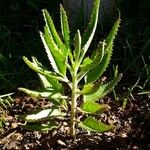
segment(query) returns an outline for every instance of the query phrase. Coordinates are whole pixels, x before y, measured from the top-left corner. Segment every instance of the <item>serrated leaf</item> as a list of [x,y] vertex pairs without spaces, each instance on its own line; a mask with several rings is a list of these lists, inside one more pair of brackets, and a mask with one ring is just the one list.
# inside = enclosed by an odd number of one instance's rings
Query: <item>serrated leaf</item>
[[60,12],[61,24],[61,28],[64,41],[67,48],[70,49],[70,35],[68,34],[70,34],[68,21],[66,13],[62,5],[60,3]]
[[116,22],[115,22],[109,34],[106,39],[106,51],[110,48],[113,43],[114,40],[116,35],[117,35],[118,30],[120,23],[121,19],[120,21],[120,15],[118,19]]
[[84,84],[83,89],[82,87],[81,93],[82,95],[86,95],[91,94],[95,92],[93,89],[94,85],[94,83],[90,83],[88,84]]
[[90,69],[92,63],[93,63],[92,59],[91,59],[88,57],[86,57],[83,61],[83,62],[80,66],[80,67],[82,71],[86,71]]
[[7,109],[9,109],[7,108],[12,106],[11,103],[15,101],[11,98],[11,95],[15,94],[13,93],[7,93],[9,94],[0,95],[0,106],[1,108],[5,107],[3,108]]
[[46,25],[44,28],[44,34],[40,33],[41,38],[43,42],[45,48],[49,59],[55,72],[58,73],[62,73],[64,76],[66,73],[66,65],[65,65],[67,57],[67,54],[63,53],[63,52],[53,40],[53,39],[48,32],[48,28]]
[[102,79],[100,79],[95,83],[90,83],[92,82],[85,84],[84,85],[82,89],[81,92],[82,95],[88,95],[93,94],[99,89],[103,82]]
[[81,31],[77,30],[77,34],[75,36],[75,46],[74,57],[76,61],[77,62],[78,62],[81,52],[81,44],[82,40],[81,37],[80,32]]
[[115,127],[114,126],[108,125],[101,122],[100,122],[94,118],[92,117],[87,117],[84,121],[79,123],[78,125],[82,128],[90,131],[99,132],[103,132],[101,133],[106,132],[111,130]]
[[43,45],[46,51],[47,55],[52,67],[56,73],[59,73],[59,70],[54,59],[50,50],[43,35],[40,31],[40,36],[43,43]]
[[95,66],[99,64],[102,60],[105,53],[105,44],[106,46],[105,39],[103,42],[99,42],[98,47],[96,51],[93,51],[91,58],[93,61],[93,67],[95,63]]
[[34,113],[26,115],[22,115],[18,116],[19,118],[25,120],[23,121],[32,122],[39,122],[52,119],[59,117],[64,115],[64,113],[62,113],[59,109],[55,108],[51,108],[53,109],[46,109],[37,111]]
[[9,107],[11,107],[11,104],[8,99],[5,99],[5,104]]
[[43,86],[45,89],[48,88],[52,87],[52,86],[45,76],[38,73],[38,74]]
[[50,99],[50,101],[54,103],[56,105],[65,105],[65,99],[69,98],[67,96],[63,96],[62,94],[58,92],[58,94],[55,90],[51,89],[47,90],[46,89],[41,91],[39,90],[40,91],[35,91],[24,88],[18,88],[18,90],[23,92],[29,95],[34,98],[45,98]]
[[0,105],[6,109],[7,109],[7,108],[6,104],[5,104],[3,99],[0,98]]
[[99,104],[92,101],[87,101],[84,103],[83,104],[81,107],[81,111],[82,110],[88,113],[101,113],[107,109],[108,107],[108,105],[106,104]]
[[43,74],[52,86],[52,88],[56,90],[57,91],[62,91],[63,87],[62,86],[58,81],[59,80],[61,80],[61,78],[53,73],[51,72],[46,70],[45,68],[40,68],[43,66],[40,67],[39,65],[37,68],[37,64],[34,63],[28,60],[28,58],[24,56],[23,59],[26,64],[33,70],[36,72],[41,74],[42,76]]
[[98,100],[98,99],[103,97],[109,93],[110,92],[111,92],[114,87],[119,81],[121,78],[122,74],[120,74],[118,75],[108,83],[101,85],[98,90],[94,93],[89,95],[84,95],[84,101],[94,101]]
[[96,81],[97,79],[101,77],[101,76],[104,72],[108,66],[109,63],[111,58],[113,47],[113,42],[117,33],[119,27],[120,21],[120,17],[115,23],[105,41],[106,43],[105,50],[105,54],[99,66],[98,64],[91,72],[89,72],[86,78],[87,79],[87,83]]
[[46,23],[46,26],[50,27],[49,28],[49,32],[52,37],[54,39],[56,46],[57,44],[59,48],[63,51],[67,50],[65,46],[59,36],[54,25],[53,21],[51,17],[47,11],[48,10],[44,9],[43,12],[44,19]]
[[112,47],[114,46],[111,46],[108,52],[104,55],[102,60],[100,64],[98,65],[87,74],[86,79],[86,83],[94,82],[100,78],[108,66],[108,65],[110,62],[112,51]]
[[[52,87],[52,86],[45,76],[38,73],[38,75],[41,81],[43,86],[45,89],[48,88]],[[38,68],[38,66],[43,67],[43,65],[37,61],[38,60],[34,57],[32,57],[32,59],[35,65],[37,65]]]
[[103,43],[99,43],[99,45],[97,51],[95,51],[92,53],[92,57],[90,58],[88,57],[84,59],[82,64],[80,66],[82,72],[88,72],[94,68],[98,65],[100,64],[100,63],[103,59],[105,46],[105,42],[101,42]]
[[57,128],[60,126],[57,126],[57,125],[53,123],[47,124],[39,124],[35,123],[37,124],[33,123],[35,124],[31,123],[33,124],[27,124],[22,127],[30,131],[49,131]]
[[45,39],[46,43],[48,46],[53,55],[56,56],[56,55],[59,56],[58,60],[63,61],[66,55],[65,56],[65,52],[64,54],[63,52],[53,40],[53,39],[48,32],[48,27],[46,26],[44,27],[44,31],[43,35]]
[[93,5],[92,11],[89,24],[88,25],[87,29],[84,34],[82,40],[82,48],[84,52],[84,54],[85,54],[90,45],[96,30],[98,19],[99,12],[100,0],[94,0]]
[[53,98],[54,99],[61,98],[62,94],[60,93],[56,93],[53,89],[49,90],[45,91],[47,90],[43,91],[35,91],[24,88],[18,88],[18,90],[23,92],[31,96],[38,98]]

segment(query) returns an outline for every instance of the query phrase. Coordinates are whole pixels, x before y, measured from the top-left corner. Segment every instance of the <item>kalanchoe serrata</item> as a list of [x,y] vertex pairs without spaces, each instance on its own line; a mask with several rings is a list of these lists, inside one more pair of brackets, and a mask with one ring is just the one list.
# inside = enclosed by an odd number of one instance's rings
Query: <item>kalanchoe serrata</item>
[[[78,29],[74,39],[74,44],[71,43],[69,27],[66,13],[62,5],[60,5],[60,14],[62,37],[61,39],[56,29],[53,21],[47,10],[43,10],[43,14],[45,22],[44,32],[39,32],[46,52],[52,68],[51,72],[46,68],[33,56],[31,61],[24,56],[23,59],[28,66],[38,74],[44,89],[37,91],[33,91],[28,89],[22,88],[18,89],[34,97],[38,97],[47,98],[53,103],[52,108],[47,109],[38,111],[28,115],[21,116],[25,121],[30,122],[41,122],[46,120],[50,120],[48,125],[38,124],[40,125],[35,124],[35,130],[50,130],[59,127],[59,121],[65,121],[64,117],[68,116],[68,111],[70,114],[70,123],[67,122],[70,129],[70,133],[71,137],[75,137],[76,133],[75,129],[77,125],[82,128],[87,130],[99,132],[105,132],[110,130],[114,128],[114,126],[105,124],[99,121],[93,117],[94,114],[98,115],[102,113],[107,109],[108,109],[108,105],[104,104],[99,104],[97,100],[107,95],[111,91],[121,78],[121,74],[117,74],[108,82],[103,80],[103,74],[108,66],[110,62],[114,43],[114,40],[118,30],[120,22],[120,16],[114,24],[110,32],[105,40],[99,42],[98,46],[96,51],[93,51],[91,56],[86,55],[91,43],[95,33],[97,25],[99,12],[100,0],[93,0],[93,9],[92,9],[90,21],[85,32],[82,36]],[[71,90],[71,96],[65,93],[64,86]],[[83,115],[81,119],[77,118],[77,113],[79,112]],[[80,99],[82,98],[82,102],[81,106],[77,105]],[[29,127],[28,123],[25,127]]]

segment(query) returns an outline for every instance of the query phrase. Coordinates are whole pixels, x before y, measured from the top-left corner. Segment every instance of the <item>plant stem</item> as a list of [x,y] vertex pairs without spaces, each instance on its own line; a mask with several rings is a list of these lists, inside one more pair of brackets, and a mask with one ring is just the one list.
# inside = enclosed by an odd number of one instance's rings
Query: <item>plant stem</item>
[[76,135],[75,130],[75,119],[76,111],[76,107],[77,93],[76,94],[77,88],[77,74],[75,70],[74,73],[72,75],[72,89],[71,104],[71,113],[70,128],[70,136],[74,138],[75,138],[75,133]]

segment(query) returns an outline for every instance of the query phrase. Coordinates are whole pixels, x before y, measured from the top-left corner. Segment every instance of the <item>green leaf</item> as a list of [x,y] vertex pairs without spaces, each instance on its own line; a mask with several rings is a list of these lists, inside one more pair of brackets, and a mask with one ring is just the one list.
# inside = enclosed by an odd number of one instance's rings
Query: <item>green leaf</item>
[[100,64],[98,65],[87,74],[86,79],[86,83],[94,82],[100,78],[108,66],[109,63],[111,58],[112,50],[112,45],[109,50],[104,56]]
[[97,81],[95,80],[99,79],[106,69],[107,68],[111,58],[113,47],[113,42],[117,33],[119,26],[120,22],[120,18],[115,22],[114,26],[113,26],[111,31],[107,37],[105,41],[106,44],[105,49],[105,55],[101,58],[103,58],[99,66],[98,64],[92,71],[88,73],[87,78],[87,83]]
[[84,103],[83,104],[81,107],[81,111],[82,110],[88,113],[103,113],[109,106],[106,104],[99,104],[92,101],[87,101]]
[[121,78],[122,74],[120,74],[116,76],[111,82],[101,85],[98,90],[94,93],[89,95],[84,95],[84,99],[85,103],[87,101],[94,101],[98,100],[98,99],[103,97],[109,93],[110,92],[111,92],[114,87],[119,81]]
[[[41,81],[43,86],[45,89],[48,88],[52,87],[52,86],[45,76],[38,73],[38,75]],[[35,65],[37,65],[37,67],[40,66],[38,67],[43,67],[43,65],[37,61],[38,60],[34,57],[32,57],[32,60]]]
[[43,11],[43,13],[44,19],[46,23],[47,28],[48,27],[50,35],[51,35],[54,40],[55,44],[59,46],[58,47],[63,51],[61,52],[66,51],[67,51],[67,49],[60,38],[57,32],[52,19],[50,15],[49,14],[45,8]]
[[84,84],[83,89],[82,87],[81,93],[82,95],[86,95],[91,94],[95,92],[94,87],[95,86],[94,83],[90,83],[88,84]]
[[83,89],[82,87],[81,94],[84,95],[90,95],[96,93],[97,90],[98,92],[98,90],[102,84],[104,82],[102,81],[104,80],[100,79],[95,83],[90,83],[84,84]]
[[83,62],[80,66],[81,70],[84,72],[90,70],[91,66],[91,64],[93,64],[92,58],[91,60],[89,57],[86,57],[83,61]]
[[84,59],[82,64],[80,66],[82,72],[88,72],[92,69],[96,67],[96,66],[100,64],[100,63],[103,59],[105,46],[105,42],[103,42],[101,43],[100,41],[97,51],[94,51],[91,58],[88,57]]
[[37,111],[34,113],[26,115],[22,115],[18,116],[19,118],[25,120],[23,121],[32,122],[39,122],[52,119],[62,116],[64,116],[64,112],[63,114],[59,109],[55,108],[51,108],[53,109],[46,109],[38,111]]
[[0,95],[0,108],[2,108],[9,109],[7,108],[13,106],[11,105],[13,101],[14,103],[14,101],[11,97],[11,95],[15,94],[13,93],[7,93],[9,94]]
[[93,7],[91,15],[90,21],[88,25],[87,29],[83,36],[82,41],[82,48],[84,52],[84,54],[85,54],[91,43],[96,30],[98,19],[99,12],[100,0],[94,0],[93,5]]
[[63,53],[63,52],[53,40],[53,39],[48,32],[48,27],[46,27],[48,26],[44,27],[44,34],[40,33],[41,38],[43,42],[45,48],[49,59],[55,72],[58,73],[62,73],[64,76],[66,73],[66,66],[67,54]]
[[77,34],[75,36],[75,47],[74,56],[77,63],[80,57],[81,51],[81,41],[82,43],[81,38],[80,32],[81,31],[77,30]]
[[49,90],[45,91],[47,90],[43,91],[35,91],[24,88],[18,88],[18,90],[23,92],[33,97],[40,98],[50,98],[55,99],[63,97],[61,93],[56,93],[53,89]]
[[39,124],[35,123],[29,124],[29,123],[25,125],[22,127],[30,131],[49,131],[57,128],[60,126],[57,126],[57,125],[53,123],[47,124]]
[[58,76],[51,72],[46,70],[45,68],[40,68],[43,66],[37,66],[37,64],[35,64],[35,63],[28,60],[29,59],[24,56],[23,59],[26,64],[33,70],[36,72],[41,74],[42,76],[43,74],[52,86],[52,88],[56,90],[57,91],[62,91],[63,88],[62,85],[57,81],[63,79],[59,76]]
[[111,130],[115,127],[114,126],[108,125],[98,121],[94,118],[92,117],[87,117],[84,121],[79,123],[78,125],[82,128],[90,131],[99,132],[106,132]]
[[60,106],[64,105],[65,107],[65,102],[68,97],[67,96],[63,96],[61,93],[57,92],[56,91],[52,89],[46,90],[47,89],[43,90],[35,91],[24,88],[18,88],[18,90],[23,92],[29,95],[34,98],[46,98],[50,99],[50,101],[54,103],[56,105],[62,105]]
[[112,28],[110,33],[109,34],[106,39],[106,51],[110,49],[111,45],[112,45],[116,35],[117,35],[118,30],[120,23],[121,19],[120,21],[120,15],[118,19],[116,22],[115,22]]
[[62,5],[60,3],[60,12],[61,24],[61,28],[64,41],[67,48],[70,49],[70,35],[68,34],[70,34],[68,21],[66,13]]
[[40,32],[40,36],[42,41],[47,54],[47,55],[52,67],[56,73],[59,73],[59,70],[56,63],[51,51],[49,48],[49,47],[45,38],[44,37],[43,33]]

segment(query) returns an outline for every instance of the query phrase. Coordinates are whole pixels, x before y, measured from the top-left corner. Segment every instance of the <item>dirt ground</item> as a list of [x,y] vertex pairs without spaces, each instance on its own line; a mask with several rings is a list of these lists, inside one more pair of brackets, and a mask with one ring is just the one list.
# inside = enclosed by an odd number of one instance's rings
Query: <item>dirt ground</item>
[[107,97],[104,99],[102,99],[98,102],[109,104],[110,109],[100,115],[99,119],[107,123],[115,125],[117,127],[113,131],[105,133],[100,133],[88,132],[81,129],[77,128],[76,140],[74,141],[70,138],[68,132],[69,128],[64,124],[61,125],[59,129],[43,133],[38,131],[29,131],[19,126],[24,123],[14,116],[18,114],[23,114],[30,111],[34,108],[45,108],[49,107],[50,103],[46,100],[43,99],[36,101],[30,97],[20,94],[16,94],[14,97],[15,101],[11,109],[6,111],[4,115],[5,117],[5,124],[3,129],[0,129],[0,149],[9,150],[17,149],[22,150],[74,150],[134,150],[146,150],[150,149],[150,129],[149,131],[150,125],[150,102],[149,104],[150,98],[147,96],[141,96],[135,95],[133,99],[129,100],[125,109],[123,109],[121,103],[117,103],[113,98]]

